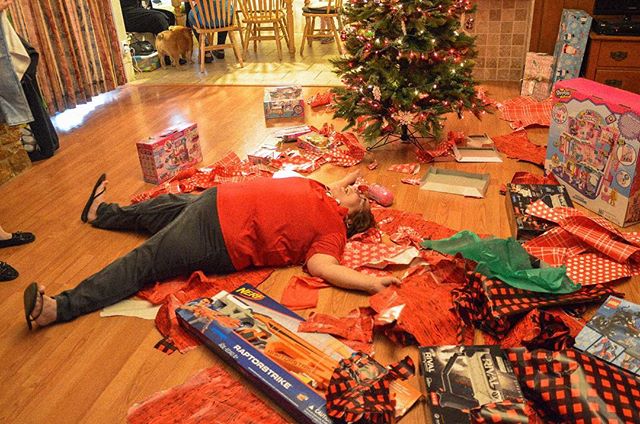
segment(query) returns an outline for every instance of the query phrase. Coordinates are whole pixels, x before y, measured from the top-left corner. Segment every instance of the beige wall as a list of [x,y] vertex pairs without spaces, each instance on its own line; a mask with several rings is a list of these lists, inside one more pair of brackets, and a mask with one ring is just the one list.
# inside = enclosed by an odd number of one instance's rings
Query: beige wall
[[121,9],[120,2],[119,0],[111,0],[112,11],[113,15],[119,42],[121,48],[126,76],[128,81],[132,81],[134,79],[134,70],[131,56],[128,48],[123,48],[124,44],[128,44],[128,40]]

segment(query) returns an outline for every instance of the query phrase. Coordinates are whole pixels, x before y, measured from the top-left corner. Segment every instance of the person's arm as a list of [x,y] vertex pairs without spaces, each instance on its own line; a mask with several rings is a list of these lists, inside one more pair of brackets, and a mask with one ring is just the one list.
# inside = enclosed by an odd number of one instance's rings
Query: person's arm
[[329,189],[332,191],[335,189],[339,188],[343,188],[348,186],[354,183],[360,175],[360,170],[355,171],[348,174],[343,178],[330,184],[328,184]]
[[374,294],[382,290],[392,284],[399,284],[401,280],[392,276],[386,276],[380,277],[364,274],[347,267],[340,265],[337,259],[332,256],[326,254],[316,253],[309,258],[306,264],[307,269],[312,276],[321,278],[334,285],[342,288],[359,290]]

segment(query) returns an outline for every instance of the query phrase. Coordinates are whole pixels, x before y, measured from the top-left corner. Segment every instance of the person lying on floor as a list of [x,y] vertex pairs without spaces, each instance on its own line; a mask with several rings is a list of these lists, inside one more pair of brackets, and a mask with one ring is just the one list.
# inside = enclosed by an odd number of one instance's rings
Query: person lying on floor
[[253,267],[278,267],[304,264],[309,273],[339,287],[375,293],[400,280],[390,276],[379,277],[364,274],[338,264],[348,237],[366,230],[375,224],[368,202],[353,185],[359,174],[355,172],[328,186],[307,178],[257,179],[245,182],[224,184],[207,190],[200,194],[165,194],[141,203],[123,207],[115,203],[104,203],[107,182],[104,173],[97,181],[81,215],[81,220],[101,229],[146,231],[152,234],[144,243],[71,289],[52,297],[44,295],[44,287],[34,282],[24,290],[25,317],[30,330],[34,321],[40,326],[67,321],[115,303],[136,293],[146,285],[200,270],[210,274],[225,274]]

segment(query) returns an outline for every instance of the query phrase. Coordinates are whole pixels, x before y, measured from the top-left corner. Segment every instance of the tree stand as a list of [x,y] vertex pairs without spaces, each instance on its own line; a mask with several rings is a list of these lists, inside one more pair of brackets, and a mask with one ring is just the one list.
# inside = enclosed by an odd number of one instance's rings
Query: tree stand
[[410,130],[408,125],[401,125],[401,134],[391,133],[386,135],[382,137],[378,140],[372,145],[367,147],[367,152],[384,146],[390,144],[399,140],[403,143],[413,144],[415,146],[420,150],[425,151],[425,148],[421,144],[418,139],[423,137],[419,137],[415,134],[419,134],[414,130]]

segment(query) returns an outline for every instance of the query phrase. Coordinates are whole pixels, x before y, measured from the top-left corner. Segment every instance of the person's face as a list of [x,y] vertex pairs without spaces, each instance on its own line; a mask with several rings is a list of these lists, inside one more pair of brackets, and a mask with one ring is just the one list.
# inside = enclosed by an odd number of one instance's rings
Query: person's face
[[339,188],[336,193],[331,193],[337,201],[338,199],[341,205],[349,210],[349,214],[363,210],[367,201],[365,196],[359,191],[355,185],[351,185],[343,188]]

